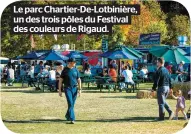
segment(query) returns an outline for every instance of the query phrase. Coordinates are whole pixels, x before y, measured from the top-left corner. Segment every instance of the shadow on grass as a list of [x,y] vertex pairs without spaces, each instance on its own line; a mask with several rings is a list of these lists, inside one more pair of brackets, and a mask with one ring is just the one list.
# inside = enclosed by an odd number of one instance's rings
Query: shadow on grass
[[[43,91],[43,90],[37,90],[33,89],[29,87],[30,88],[19,88],[5,89],[1,89],[0,92],[14,92],[29,93],[33,93],[36,94],[34,93],[57,93],[57,91],[51,91],[47,89],[45,89],[44,92]],[[105,91],[100,92],[100,90],[96,89],[98,90],[94,89],[89,90],[91,89],[85,89],[84,88],[83,93],[119,93],[114,91],[108,92],[108,90],[103,90]]]
[[[3,92],[15,92],[28,93],[46,93],[40,90],[38,91],[39,90],[29,89],[24,89],[20,88],[22,89],[10,89],[12,90],[4,89],[0,91]],[[45,92],[48,93],[50,92]],[[51,93],[53,93],[52,91]]]
[[[57,91],[51,91],[47,89],[45,89],[44,92],[42,91],[44,90],[37,90],[28,88],[15,88],[13,89],[1,89],[0,92],[14,92],[27,93],[36,94],[40,93],[57,93]],[[99,91],[101,90],[97,90],[93,89],[95,90],[83,90],[82,93],[108,93],[112,94],[121,93],[121,92],[112,91],[108,92],[108,90],[102,90],[102,92]],[[109,97],[100,97],[103,98],[120,98],[120,97],[121,96],[115,96],[117,97],[111,96]],[[125,94],[132,94],[130,93],[122,92]],[[121,97],[121,98],[124,98],[129,96],[123,96],[125,97]],[[130,96],[129,98],[131,98]]]
[[[118,119],[105,119],[89,120],[76,120],[76,122],[99,122],[103,123],[106,122],[104,123],[113,122],[158,122],[156,121],[155,121],[155,117],[128,117],[130,118]],[[33,120],[3,120],[4,123],[48,123],[55,122],[60,123],[58,122],[63,123],[63,122],[67,123],[67,121],[62,119],[37,119]]]
[[9,86],[5,87],[1,87],[1,89],[26,89],[30,87],[23,87],[17,86],[19,87],[12,86]]
[[[110,90],[110,92],[109,91],[108,89],[102,89],[102,91],[100,92],[100,89],[83,89],[83,91],[84,93],[125,93],[123,94],[128,93],[132,93],[134,92],[130,92],[122,91],[124,92],[119,92],[119,90],[118,88],[115,92],[112,88],[112,90]],[[135,92],[133,93],[135,93],[139,90],[135,90]]]
[[103,90],[100,92],[100,90],[96,89],[98,90],[83,90],[83,93],[118,93],[119,92],[112,91],[108,92],[108,90]]
[[103,96],[99,98],[109,98],[113,99],[114,98],[118,98],[131,99],[137,99],[135,95],[133,96]]

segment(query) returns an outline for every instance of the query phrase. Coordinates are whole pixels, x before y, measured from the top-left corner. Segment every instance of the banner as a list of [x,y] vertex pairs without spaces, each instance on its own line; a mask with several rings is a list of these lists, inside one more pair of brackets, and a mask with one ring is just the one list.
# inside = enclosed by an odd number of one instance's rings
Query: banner
[[108,41],[106,39],[102,39],[102,51],[104,52],[108,51]]
[[160,41],[161,35],[160,33],[151,33],[147,34],[140,34],[139,43],[139,45],[160,45]]

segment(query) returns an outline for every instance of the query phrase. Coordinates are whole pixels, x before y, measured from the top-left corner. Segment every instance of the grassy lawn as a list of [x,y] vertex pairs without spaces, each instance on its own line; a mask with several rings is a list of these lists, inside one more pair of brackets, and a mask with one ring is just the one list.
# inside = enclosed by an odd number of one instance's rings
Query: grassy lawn
[[[25,89],[19,88],[19,84],[17,84],[17,87],[8,89],[9,88],[2,87],[1,94],[1,105],[2,107],[1,112],[2,118],[5,124],[11,131],[19,133],[69,133],[67,134],[76,133],[140,133],[147,134],[151,133],[157,134],[166,133],[171,134],[180,130],[183,129],[183,125],[187,122],[183,120],[181,112],[180,115],[181,119],[177,121],[173,121],[155,122],[154,120],[158,115],[158,110],[157,103],[156,99],[136,99],[136,93],[124,93],[126,92],[118,93],[120,92],[114,93],[115,92],[108,93],[106,89],[102,94],[97,90],[85,90],[81,97],[77,99],[75,110],[77,119],[76,124],[72,125],[67,123],[64,118],[65,113],[67,109],[67,104],[66,100],[64,96],[62,98],[58,96],[58,93],[53,93],[47,92],[43,93],[29,88]],[[175,110],[176,100],[167,100],[173,110]],[[151,84],[141,84],[139,88],[144,89],[151,88]],[[189,101],[187,101],[187,106],[189,105]]]

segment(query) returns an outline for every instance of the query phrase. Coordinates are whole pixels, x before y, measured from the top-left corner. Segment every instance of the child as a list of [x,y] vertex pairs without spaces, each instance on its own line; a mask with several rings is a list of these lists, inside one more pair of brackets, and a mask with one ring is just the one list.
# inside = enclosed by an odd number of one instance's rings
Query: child
[[178,112],[181,111],[183,113],[185,121],[186,119],[187,121],[187,116],[185,112],[185,99],[182,95],[182,91],[181,90],[177,90],[176,92],[176,96],[173,95],[173,93],[172,93],[172,97],[177,100],[176,111],[176,115],[175,120],[178,120]]

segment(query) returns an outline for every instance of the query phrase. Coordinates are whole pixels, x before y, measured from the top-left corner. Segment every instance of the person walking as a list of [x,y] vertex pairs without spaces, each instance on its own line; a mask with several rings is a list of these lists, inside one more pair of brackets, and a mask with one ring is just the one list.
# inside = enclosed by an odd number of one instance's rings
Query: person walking
[[[68,105],[68,109],[66,114],[65,116],[68,121],[70,121],[71,124],[74,124],[75,118],[74,107],[77,96],[77,94],[78,92],[80,97],[81,91],[81,80],[79,76],[79,71],[75,68],[76,62],[77,61],[73,58],[70,58],[68,61],[68,66],[64,68],[64,69],[61,74],[59,81],[59,96],[62,97],[62,84],[64,84],[64,90]],[[78,84],[78,88],[77,90],[77,86]]]
[[165,113],[164,108],[168,111],[169,115],[169,120],[173,120],[172,119],[174,115],[174,111],[173,113],[166,101],[166,97],[167,98],[170,91],[169,91],[170,89],[172,93],[172,88],[170,75],[168,71],[164,66],[164,62],[165,62],[163,58],[158,58],[157,62],[157,66],[158,68],[155,75],[154,79],[154,83],[152,89],[152,96],[157,87],[158,88],[157,91],[157,98],[159,109],[159,118],[156,120],[161,121],[163,121],[165,116]]
[[176,96],[173,95],[173,91],[171,94],[172,98],[176,100],[177,100],[176,110],[175,114],[176,112],[175,117],[175,118],[173,119],[178,120],[178,114],[180,110],[183,114],[184,116],[185,121],[186,119],[187,121],[187,116],[185,110],[186,106],[185,103],[185,99],[183,95],[182,96],[182,91],[180,89],[176,91]]

